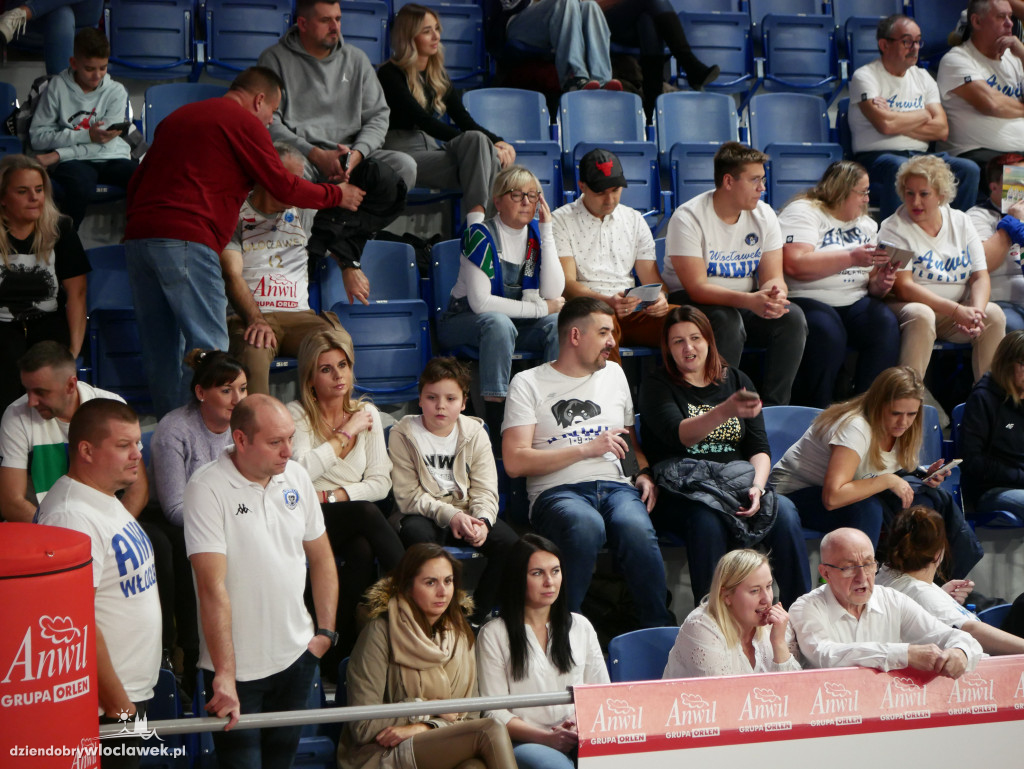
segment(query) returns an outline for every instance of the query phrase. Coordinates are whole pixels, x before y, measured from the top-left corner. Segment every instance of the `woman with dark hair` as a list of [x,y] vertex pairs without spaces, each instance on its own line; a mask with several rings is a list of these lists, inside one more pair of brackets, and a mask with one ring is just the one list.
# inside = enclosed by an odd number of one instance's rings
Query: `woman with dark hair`
[[995,655],[1024,653],[1024,639],[1001,630],[978,619],[976,615],[961,605],[973,587],[973,581],[958,579],[947,582],[940,587],[935,580],[937,575],[942,578],[949,548],[941,515],[928,507],[918,505],[903,511],[891,523],[888,534],[888,551],[885,563],[876,577],[876,583],[906,594],[940,621],[968,633],[978,641],[986,653]]
[[[981,547],[950,494],[939,487],[950,471],[923,482],[915,477],[924,433],[922,405],[925,388],[918,373],[908,365],[884,370],[865,393],[824,410],[777,463],[770,478],[798,507],[804,526],[827,532],[842,527],[854,527],[868,535],[877,551],[882,524],[891,520],[898,512],[915,504],[925,504],[942,510],[953,536],[954,575],[965,576],[984,554]],[[944,462],[938,457],[927,470],[928,475],[937,471]]]
[[[570,613],[565,595],[561,591],[562,576],[560,551],[553,542],[533,533],[525,535],[510,549],[505,569],[500,615],[483,626],[478,634],[477,657],[481,697],[561,691],[572,685],[608,683],[608,674],[595,631],[589,621],[581,615]],[[486,715],[504,723],[515,746],[514,752],[519,769],[572,769],[578,745],[578,737],[572,705],[489,710]]]
[[783,237],[783,264],[790,300],[800,306],[807,320],[808,334],[805,350],[793,388],[792,402],[824,409],[833,402],[838,377],[847,356],[847,347],[852,346],[858,353],[853,393],[865,392],[880,372],[898,362],[900,333],[895,315],[882,300],[895,281],[896,265],[889,265],[889,254],[872,244],[877,240],[877,226],[867,213],[869,178],[863,166],[847,159],[830,164],[817,184],[791,201],[778,215]]
[[36,342],[47,340],[56,341],[68,347],[74,358],[81,353],[86,327],[86,277],[90,266],[80,240],[69,218],[61,216],[55,204],[49,175],[36,159],[16,153],[0,159],[0,325],[0,360],[7,362],[0,370],[0,412],[24,392],[15,362]]
[[[1008,511],[1024,517],[1024,440],[1021,436],[1024,422],[1024,331],[1015,331],[1006,335],[997,346],[990,371],[977,382],[967,400],[962,418],[960,438],[962,464],[961,475],[965,505],[979,512]],[[1017,424],[1022,429],[1012,429]]]
[[441,25],[435,11],[411,2],[396,11],[391,32],[391,58],[380,67],[377,74],[390,110],[390,116],[384,148],[407,153],[417,162],[417,187],[439,188],[462,187],[465,212],[483,214],[488,207],[491,186],[500,170],[511,165],[516,158],[513,146],[475,122],[462,103],[460,92],[453,87],[445,67]]
[[662,677],[666,679],[748,674],[799,670],[801,666],[787,644],[788,615],[779,603],[774,603],[771,572],[767,555],[750,549],[729,551],[716,566],[709,593],[683,623],[669,656]]
[[656,529],[680,534],[686,542],[691,583],[696,604],[708,593],[716,563],[732,548],[764,542],[771,550],[784,606],[811,589],[810,575],[800,518],[793,504],[767,484],[772,460],[761,411],[762,403],[745,373],[727,365],[718,352],[710,322],[705,314],[689,304],[675,308],[666,317],[662,335],[663,367],[643,378],[640,395],[641,441],[663,494],[651,517]]
[[298,360],[299,398],[286,406],[296,423],[292,457],[307,470],[320,497],[327,532],[334,554],[339,560],[339,601],[337,615],[338,645],[325,655],[324,671],[328,671],[350,652],[357,636],[356,610],[363,593],[377,578],[377,563],[388,572],[398,564],[403,552],[401,541],[385,516],[390,511],[391,471],[379,411],[370,403],[354,396],[354,350],[350,334],[338,328],[310,333],[300,347]]
[[[461,588],[461,565],[438,544],[420,542],[408,549],[391,575],[376,583],[368,593],[371,619],[358,638],[347,669],[347,705],[355,707],[405,702],[456,699],[476,696],[476,665],[473,652],[474,636],[466,616],[471,603]],[[506,730],[496,719],[474,719],[467,714],[446,712],[428,716],[381,718],[346,723],[339,743],[338,764],[341,769],[470,769],[482,765],[488,769],[515,769],[515,760]]]
[[183,502],[186,483],[197,469],[217,459],[224,450],[233,445],[230,421],[233,408],[246,396],[248,371],[241,363],[223,351],[194,349],[185,356],[185,363],[195,372],[191,383],[192,401],[166,414],[159,422],[153,433],[150,446],[149,476],[153,499],[158,503],[164,517],[153,520],[166,534],[172,549],[173,583],[161,578],[160,586],[162,598],[173,603],[178,642],[184,653],[184,669],[182,684],[186,692],[192,693],[199,650],[195,592],[183,534]]

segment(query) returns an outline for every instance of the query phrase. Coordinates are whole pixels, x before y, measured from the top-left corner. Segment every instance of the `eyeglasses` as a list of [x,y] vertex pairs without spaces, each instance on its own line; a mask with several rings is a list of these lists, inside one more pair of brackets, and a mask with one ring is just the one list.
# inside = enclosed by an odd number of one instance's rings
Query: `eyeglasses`
[[531,203],[535,203],[539,200],[540,194],[539,192],[525,192],[518,190],[512,190],[506,193],[511,198],[512,202],[521,203],[525,196]]
[[901,46],[907,50],[910,50],[915,47],[919,48],[923,47],[923,42],[922,38],[912,38],[908,36],[905,36],[900,38],[884,38],[887,40],[894,42],[898,42]]
[[837,570],[845,578],[854,576],[859,572],[877,574],[880,566],[878,560],[873,560],[866,563],[862,564],[839,567],[832,564],[822,563],[823,566]]
[[870,189],[858,190],[854,189],[851,194],[864,198],[870,197]]
[[751,184],[756,187],[766,187],[767,177],[764,175],[756,177],[750,177],[746,180]]

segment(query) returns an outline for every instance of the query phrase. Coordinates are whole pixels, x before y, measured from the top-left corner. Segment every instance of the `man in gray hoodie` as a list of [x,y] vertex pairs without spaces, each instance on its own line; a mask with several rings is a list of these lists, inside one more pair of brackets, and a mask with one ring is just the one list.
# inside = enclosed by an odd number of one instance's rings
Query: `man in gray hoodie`
[[111,128],[127,120],[128,95],[126,88],[106,75],[111,46],[103,33],[93,27],[78,31],[74,41],[74,52],[68,68],[51,79],[33,115],[29,131],[31,146],[38,154],[37,158],[48,170],[55,187],[55,198],[60,210],[71,217],[76,230],[84,219],[86,207],[98,182],[126,187],[137,166],[121,130]]

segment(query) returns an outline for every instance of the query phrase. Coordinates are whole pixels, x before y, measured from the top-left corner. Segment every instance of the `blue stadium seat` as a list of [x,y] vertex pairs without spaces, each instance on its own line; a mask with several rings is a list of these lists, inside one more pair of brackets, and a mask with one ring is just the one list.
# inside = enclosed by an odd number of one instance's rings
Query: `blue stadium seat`
[[759,150],[773,143],[807,142],[824,143],[830,140],[827,106],[821,97],[807,94],[775,93],[755,95],[750,101],[749,116],[750,144]]
[[768,185],[768,203],[779,212],[796,195],[814,186],[831,163],[842,159],[843,153],[840,145],[832,143],[776,143],[767,145],[765,151],[771,158],[767,165]]
[[364,51],[375,68],[381,65],[388,57],[389,45],[388,28],[389,10],[388,3],[377,0],[347,0],[341,3],[342,19],[341,23],[345,42],[353,45]]
[[0,82],[0,126],[15,112],[19,105],[16,88],[13,84],[5,82]]
[[[479,86],[483,84],[488,71],[487,55],[484,44],[483,19],[483,10],[481,6],[471,2],[451,3],[440,0],[420,3],[432,9],[438,17],[442,28],[442,42],[445,54],[445,65],[452,82],[466,87]],[[406,2],[394,2],[395,12]]]
[[979,620],[996,627],[1000,627],[1012,608],[1012,603],[1006,603],[993,606],[977,613]]
[[739,120],[734,100],[726,94],[689,92],[661,94],[657,99],[654,120],[660,164],[663,171],[669,171],[669,152],[676,144],[719,145],[725,141],[738,140]]
[[151,143],[157,126],[168,115],[182,106],[209,98],[221,96],[227,91],[227,87],[218,84],[206,83],[169,83],[150,86],[145,93],[143,115],[143,134],[147,143]]
[[[965,515],[973,526],[979,526],[991,528],[1024,528],[1024,521],[1016,514],[1009,511],[996,511],[981,513],[965,509]],[[953,445],[952,452],[953,456],[948,458],[964,458],[961,444],[962,436],[961,429],[965,404],[957,404],[951,414],[950,433]],[[958,484],[960,476],[960,468],[955,468],[954,473]],[[952,475],[950,480],[954,480]]]
[[16,136],[0,135],[0,157],[11,154],[17,154],[23,152],[21,140]]
[[[361,258],[362,269],[370,283],[370,302],[419,299],[419,276],[414,248],[407,243],[371,240],[366,243]],[[339,302],[348,303],[342,280],[340,267],[332,257],[322,257],[317,263],[317,273],[320,290],[321,307],[331,307]]]
[[[762,409],[766,433],[768,437],[773,467],[785,453],[808,429],[821,410],[813,407],[787,405],[785,406],[767,406]],[[816,540],[824,536],[824,532],[804,527],[803,532],[805,539]]]
[[574,165],[580,156],[574,153],[576,146],[582,142],[588,142],[614,150],[612,145],[619,142],[646,142],[645,119],[641,98],[636,94],[598,90],[563,93],[560,100],[558,116],[564,164]]
[[139,330],[126,265],[126,259],[123,244],[90,249],[87,253],[91,267],[87,284],[88,342],[95,386],[118,393],[129,403],[139,408],[149,407],[151,400],[143,367]]
[[561,149],[558,143],[554,141],[536,141],[515,143],[516,157],[516,163],[532,171],[540,183],[542,191],[549,206],[552,210],[563,204],[563,188],[561,156]]
[[104,26],[113,54],[110,58],[109,71],[112,77],[157,80],[182,78],[197,79],[199,74],[194,36],[195,12],[195,0],[108,0],[104,9]]
[[[174,673],[167,669],[160,669],[153,696],[149,703],[146,715],[147,721],[172,720],[184,717]],[[189,758],[184,755],[169,755],[184,744],[184,738],[180,734],[161,736],[156,742],[167,746],[169,754],[165,756],[147,755],[140,758],[139,766],[149,769],[189,769]]]
[[545,142],[551,139],[551,127],[549,114],[544,96],[539,92],[513,88],[482,88],[466,92],[463,96],[464,106],[480,125],[511,143],[522,142]]
[[676,144],[670,149],[669,158],[672,204],[673,209],[702,193],[714,188],[714,177],[713,160],[719,145],[707,144]]
[[[277,42],[292,24],[292,0],[205,0],[206,33],[205,54],[205,69],[207,74],[218,79],[233,80],[237,74],[248,67],[255,65],[261,52]],[[346,32],[346,42],[350,42]]]
[[635,681],[660,680],[672,648],[679,631],[679,627],[660,627],[643,629],[613,637],[609,643],[608,650],[609,674],[611,682],[615,683]]
[[765,61],[764,88],[770,91],[803,91],[830,96],[827,103],[831,103],[846,84],[840,73],[835,41],[835,33],[830,16],[799,16],[770,14],[763,19],[762,40]]
[[[702,61],[715,63],[720,67],[721,73],[715,81],[705,89],[712,92],[748,94],[739,107],[744,108],[746,99],[758,86],[758,78],[755,72],[749,14],[736,12],[722,13],[700,13],[687,11],[679,15],[693,52]],[[676,74],[679,79],[686,80],[681,68]]]
[[837,31],[843,29],[850,17],[872,17],[876,19],[896,14],[904,13],[904,0],[831,0],[833,17]]
[[623,189],[620,202],[641,212],[652,228],[657,224],[657,218],[664,210],[658,172],[656,144],[649,142],[581,142],[574,147],[574,177],[577,189],[580,178],[579,160],[588,152],[594,149],[603,148],[614,152],[621,164],[628,186]]
[[854,16],[847,19],[841,30],[845,51],[845,58],[850,62],[848,71],[850,76],[859,68],[879,57],[879,51],[877,43],[877,28],[880,17],[868,16]]
[[745,6],[745,0],[669,0],[671,6],[677,13],[685,11],[692,12],[736,12],[741,6]]
[[[320,733],[320,726],[313,724],[308,724],[303,726],[298,746],[291,767],[319,767],[323,769],[335,769],[336,763],[336,747],[332,740]],[[316,710],[322,708],[325,701],[319,667],[315,666],[312,684],[306,706],[306,710]]]
[[963,0],[919,0],[914,4],[912,17],[921,29],[923,45],[919,53],[919,66],[936,71],[940,57],[949,49],[947,41],[948,34],[954,29],[966,4]]
[[822,0],[747,0],[752,29],[755,35],[758,34],[765,17],[769,15],[823,15],[823,7]]
[[355,373],[356,377],[355,392],[368,394],[376,404],[394,404],[416,399],[418,379],[423,368],[431,356],[431,351],[427,305],[420,299],[350,305],[346,302],[335,303],[331,308],[353,339],[356,358]]

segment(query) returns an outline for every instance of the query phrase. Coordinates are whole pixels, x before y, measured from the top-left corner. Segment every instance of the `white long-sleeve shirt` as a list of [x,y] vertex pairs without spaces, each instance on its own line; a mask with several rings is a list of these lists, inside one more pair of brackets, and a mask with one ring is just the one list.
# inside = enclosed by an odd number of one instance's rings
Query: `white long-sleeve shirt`
[[827,584],[797,599],[789,610],[790,621],[805,660],[810,667],[825,668],[848,666],[862,666],[886,671],[908,667],[908,649],[910,644],[935,644],[942,649],[959,648],[967,656],[967,670],[972,671],[984,653],[979,643],[966,633],[941,623],[903,593],[876,584],[860,619],[856,618],[840,605]]

